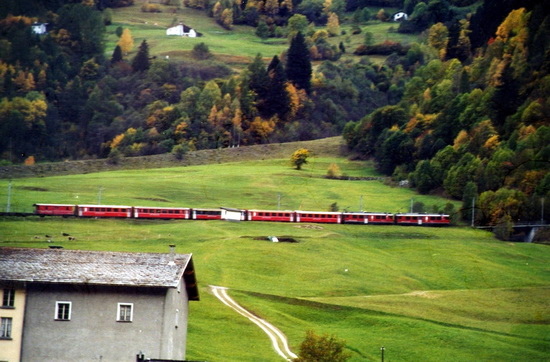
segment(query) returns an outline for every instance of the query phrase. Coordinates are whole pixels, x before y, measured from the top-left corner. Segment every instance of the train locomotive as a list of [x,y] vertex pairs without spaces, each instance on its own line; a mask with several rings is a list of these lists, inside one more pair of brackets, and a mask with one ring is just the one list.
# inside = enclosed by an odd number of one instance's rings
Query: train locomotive
[[333,212],[290,210],[285,211],[277,210],[214,208],[196,208],[137,206],[107,205],[38,204],[34,205],[34,214],[41,216],[53,216],[93,218],[120,218],[153,219],[209,220],[265,221],[271,222],[308,223],[392,225],[439,226],[446,226],[450,224],[450,215],[442,214],[408,213],[354,212]]

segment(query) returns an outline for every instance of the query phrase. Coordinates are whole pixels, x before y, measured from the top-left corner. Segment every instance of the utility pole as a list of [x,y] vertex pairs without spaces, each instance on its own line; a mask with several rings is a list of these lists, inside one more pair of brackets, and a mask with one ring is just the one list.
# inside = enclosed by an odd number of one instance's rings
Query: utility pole
[[381,362],[384,362],[384,355],[385,347],[383,346],[380,348],[381,352]]
[[411,200],[410,213],[413,213],[413,200],[415,199],[411,198]]
[[361,194],[360,199],[359,211],[362,212],[363,210],[363,197]]
[[471,208],[472,210],[471,225],[472,229],[474,227],[475,217],[475,198],[476,197],[472,198],[472,204]]
[[280,207],[281,195],[282,194],[278,193],[277,204],[277,210],[280,210]]
[[8,183],[8,194],[7,201],[6,212],[8,213],[10,212],[11,204],[11,195],[12,183],[11,178]]
[[98,190],[98,205],[101,205],[101,202],[102,192],[104,189],[101,185]]
[[541,199],[541,225],[545,224],[544,223],[544,203],[545,199],[543,196]]

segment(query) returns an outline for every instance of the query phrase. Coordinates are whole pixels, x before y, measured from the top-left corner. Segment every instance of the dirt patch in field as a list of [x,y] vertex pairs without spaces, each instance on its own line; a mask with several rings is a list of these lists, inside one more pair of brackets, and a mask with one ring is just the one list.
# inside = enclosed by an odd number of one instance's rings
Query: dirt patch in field
[[318,225],[306,224],[302,224],[304,225],[295,225],[296,228],[306,229],[319,230],[323,230],[324,228],[322,226]]
[[49,191],[48,189],[39,187],[23,186],[22,187],[18,187],[18,189],[30,191],[37,191],[44,192]]
[[287,236],[241,236],[241,238],[249,238],[255,240],[266,241],[277,242],[298,243],[299,241],[293,237]]
[[139,197],[135,199],[142,200],[150,201],[161,202],[169,202],[171,201],[161,198],[147,198]]
[[413,291],[413,292],[405,294],[405,295],[423,297],[421,298],[434,299],[440,297],[441,295],[428,291]]

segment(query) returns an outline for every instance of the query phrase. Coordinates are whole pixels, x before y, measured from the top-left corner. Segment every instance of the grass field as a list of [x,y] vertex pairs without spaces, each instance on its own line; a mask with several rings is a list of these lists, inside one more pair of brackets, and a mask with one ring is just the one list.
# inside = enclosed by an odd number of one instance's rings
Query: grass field
[[[275,55],[280,55],[289,48],[289,42],[283,38],[270,38],[266,40],[262,40],[255,35],[255,28],[237,25],[230,31],[223,28],[215,22],[213,18],[208,17],[204,11],[187,8],[177,10],[172,6],[158,5],[163,12],[157,13],[145,13],[140,10],[141,3],[137,1],[135,6],[114,9],[113,22],[107,29],[106,55],[110,58],[118,40],[116,33],[116,27],[129,28],[134,39],[134,49],[130,54],[131,58],[137,51],[138,47],[142,40],[146,39],[149,45],[151,55],[162,57],[168,56],[173,60],[183,60],[189,58],[190,52],[197,43],[205,43],[218,60],[236,68],[240,68],[249,63],[258,53],[267,59],[271,59]],[[341,20],[343,34],[329,39],[332,44],[337,45],[341,42],[345,44],[347,51],[346,59],[361,59],[352,54],[359,44],[364,44],[365,32],[372,32],[375,43],[387,40],[409,43],[419,40],[416,35],[400,34],[395,31],[398,27],[398,23],[388,22],[371,21],[361,26],[362,34],[351,34],[351,25]],[[193,38],[185,38],[174,36],[166,36],[166,29],[172,25],[182,22],[202,33],[203,37]],[[376,63],[384,62],[385,57],[369,57]],[[375,12],[379,10],[372,7],[371,11]]]
[[[239,303],[280,328],[289,338],[291,347],[296,353],[307,329],[332,334],[345,340],[352,361],[379,360],[381,346],[385,347],[386,361],[545,361],[550,353],[550,313],[547,306],[550,293],[550,249],[545,245],[499,242],[486,232],[462,227],[439,228],[343,225],[301,225],[281,223],[257,223],[74,219],[29,217],[0,219],[0,246],[48,247],[44,234],[53,235],[53,243],[72,249],[159,252],[168,252],[168,245],[174,243],[180,253],[193,253],[202,301],[191,303],[187,359],[214,361],[280,361],[270,346],[270,341],[257,327],[222,304],[208,292],[208,284],[230,287],[229,292]],[[277,194],[281,192],[281,208],[326,209],[333,202],[357,211],[361,194],[366,209],[394,211],[407,210],[412,197],[428,205],[448,202],[434,196],[417,196],[410,189],[391,188],[378,181],[341,181],[322,178],[331,162],[337,163],[343,172],[352,176],[377,175],[369,164],[329,156],[313,158],[303,171],[293,170],[284,159],[145,170],[108,172],[80,175],[17,179],[12,182],[12,206],[28,207],[35,202],[96,203],[101,189],[102,204],[181,206],[277,207]],[[293,237],[298,243],[271,243],[266,240],[268,235]],[[0,180],[0,203],[6,201],[8,180]],[[68,241],[61,233],[70,233],[77,241]]]

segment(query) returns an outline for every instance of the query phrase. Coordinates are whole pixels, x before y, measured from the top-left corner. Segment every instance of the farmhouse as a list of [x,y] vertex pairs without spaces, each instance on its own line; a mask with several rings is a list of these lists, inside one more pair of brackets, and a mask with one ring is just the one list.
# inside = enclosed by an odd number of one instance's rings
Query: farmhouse
[[46,28],[48,24],[46,23],[33,23],[32,26],[32,30],[34,34],[36,34],[41,35],[46,33],[47,32],[47,28]]
[[199,300],[191,254],[175,254],[173,248],[168,254],[83,251],[56,249],[0,248],[0,292],[2,303],[0,307],[0,361],[79,361],[90,360],[113,361],[136,361],[137,355],[166,360],[185,360],[187,330],[188,300]]
[[392,21],[399,21],[408,20],[408,15],[404,12],[400,11],[395,13],[391,16]]
[[179,25],[169,28],[166,31],[166,35],[175,35],[185,37],[193,37],[191,38],[197,37],[197,32],[193,29],[181,23]]

